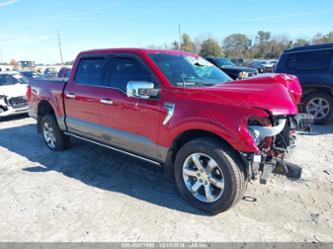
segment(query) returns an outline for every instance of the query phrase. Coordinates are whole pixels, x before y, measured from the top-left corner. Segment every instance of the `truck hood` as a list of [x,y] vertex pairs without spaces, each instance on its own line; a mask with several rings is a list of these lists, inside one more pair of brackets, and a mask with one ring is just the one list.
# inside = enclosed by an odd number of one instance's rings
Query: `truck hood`
[[226,104],[262,109],[268,111],[273,115],[292,115],[297,113],[298,111],[297,105],[299,104],[302,94],[302,90],[297,77],[291,75],[277,74],[269,74],[250,78],[244,80],[232,81],[219,85],[213,87],[209,87],[210,93],[216,96]]
[[14,85],[10,85],[0,86],[0,95],[4,95],[8,97],[18,97],[25,96],[26,94],[27,85],[25,84],[16,84]]

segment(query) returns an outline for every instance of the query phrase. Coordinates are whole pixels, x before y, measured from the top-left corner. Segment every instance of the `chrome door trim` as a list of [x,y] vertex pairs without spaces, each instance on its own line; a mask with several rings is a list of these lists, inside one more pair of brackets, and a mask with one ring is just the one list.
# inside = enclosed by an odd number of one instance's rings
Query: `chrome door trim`
[[151,158],[154,162],[155,161],[162,163],[166,161],[167,154],[170,149],[157,144],[148,138],[144,136],[113,128],[111,127],[106,127],[99,124],[85,121],[73,118],[66,117],[66,124],[67,128],[66,132],[80,136],[113,147],[147,158]]
[[162,167],[161,163],[155,161],[138,155],[134,154],[130,152],[113,147],[109,145],[104,144],[90,139],[86,138],[83,137],[72,133],[66,132],[65,133],[66,135],[74,137],[81,140],[95,144],[112,150],[118,152],[134,157],[151,163],[159,166]]

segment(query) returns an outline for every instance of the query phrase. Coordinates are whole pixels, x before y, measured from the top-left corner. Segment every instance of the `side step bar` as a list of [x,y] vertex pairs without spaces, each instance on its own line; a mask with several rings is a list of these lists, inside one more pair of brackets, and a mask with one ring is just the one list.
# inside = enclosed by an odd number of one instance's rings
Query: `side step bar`
[[110,149],[114,151],[122,153],[135,158],[151,163],[156,165],[162,167],[162,164],[153,160],[146,158],[142,156],[137,155],[130,152],[119,149],[102,143],[98,142],[95,141],[84,137],[67,132],[65,132],[66,135],[88,142],[98,145],[102,147]]

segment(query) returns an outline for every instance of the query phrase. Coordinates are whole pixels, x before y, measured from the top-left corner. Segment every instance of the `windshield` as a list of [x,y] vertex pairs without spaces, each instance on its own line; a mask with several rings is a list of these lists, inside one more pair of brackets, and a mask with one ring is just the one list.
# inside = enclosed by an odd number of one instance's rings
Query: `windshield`
[[220,67],[225,66],[229,66],[236,67],[236,66],[231,60],[224,58],[216,58],[215,60],[218,66]]
[[29,83],[27,81],[22,75],[18,74],[0,74],[0,86],[9,85],[21,84],[25,84]]
[[231,80],[231,78],[224,73],[219,69],[204,59],[200,57],[196,57],[190,56],[155,53],[149,55],[151,58],[174,86],[184,86],[188,87],[193,86],[207,85],[211,85],[220,84]]

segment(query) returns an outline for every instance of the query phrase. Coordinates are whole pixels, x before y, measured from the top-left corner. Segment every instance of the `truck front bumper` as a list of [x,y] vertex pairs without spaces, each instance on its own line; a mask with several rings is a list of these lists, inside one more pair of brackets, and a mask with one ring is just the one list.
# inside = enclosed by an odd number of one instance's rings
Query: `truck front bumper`
[[265,139],[268,139],[266,144],[262,142],[261,152],[257,154],[249,153],[240,153],[247,166],[248,179],[255,179],[257,174],[258,175],[261,171],[260,182],[266,185],[268,177],[273,173],[282,174],[292,178],[301,178],[302,168],[287,161],[289,159],[296,147],[297,131],[311,131],[311,127],[313,122],[313,117],[308,114],[299,114],[287,117],[286,121],[281,119],[275,124],[277,125],[272,127],[248,126],[253,130],[259,131],[258,134],[264,134]]
[[276,174],[285,175],[290,178],[298,179],[301,178],[302,168],[283,159],[275,157],[267,161],[264,155],[253,155],[245,153],[241,153],[243,160],[247,166],[247,170],[248,180],[252,180],[257,179],[257,175],[261,172],[260,177],[260,184],[266,184],[268,179],[273,173]]

